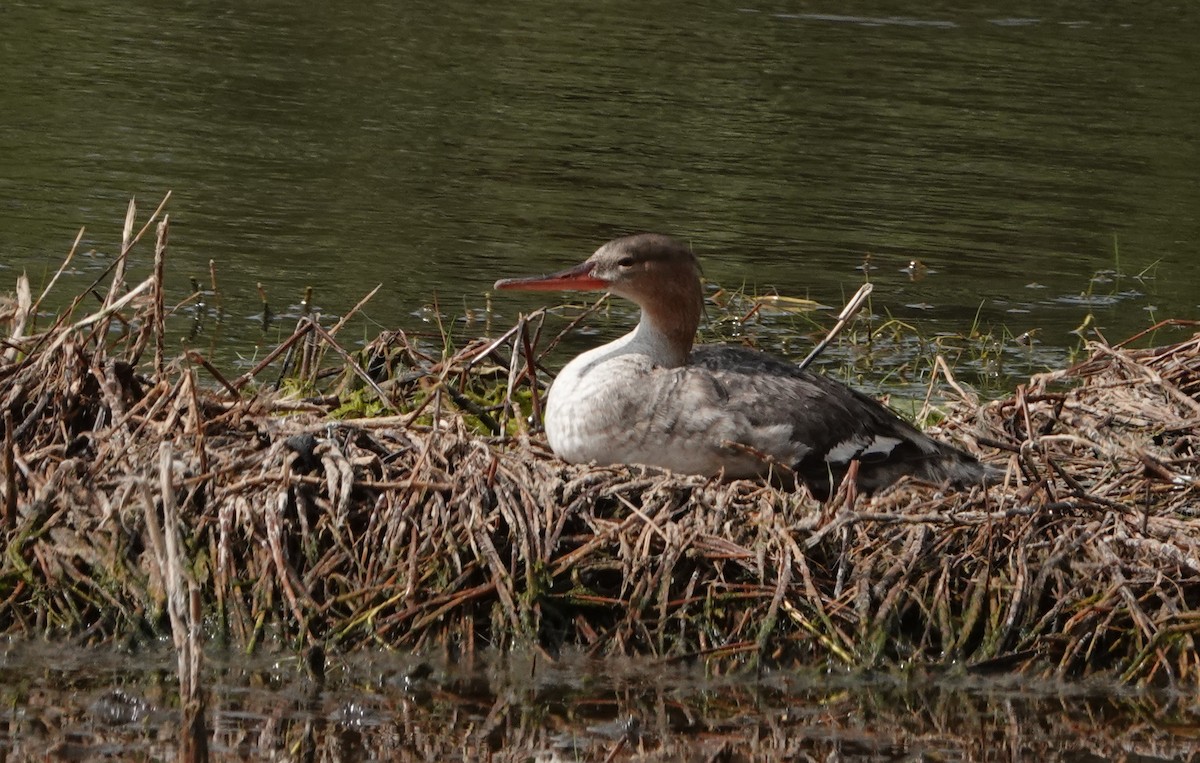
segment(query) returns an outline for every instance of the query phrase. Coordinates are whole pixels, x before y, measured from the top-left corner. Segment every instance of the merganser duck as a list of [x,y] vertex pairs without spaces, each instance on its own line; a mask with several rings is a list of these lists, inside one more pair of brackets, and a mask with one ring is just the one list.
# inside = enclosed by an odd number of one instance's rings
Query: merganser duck
[[825,500],[855,463],[857,489],[870,494],[905,476],[961,488],[990,481],[996,473],[969,454],[925,435],[876,400],[820,374],[811,373],[759,351],[727,345],[693,345],[704,307],[698,260],[686,246],[663,234],[637,234],[609,241],[580,265],[551,275],[503,279],[495,282],[495,289],[554,290],[602,290],[632,301],[641,308],[641,320],[629,334],[582,354],[567,364],[553,381],[545,400],[544,427],[551,449],[569,463],[644,464],[682,473],[743,478],[766,476],[773,462],[793,471],[818,499]]

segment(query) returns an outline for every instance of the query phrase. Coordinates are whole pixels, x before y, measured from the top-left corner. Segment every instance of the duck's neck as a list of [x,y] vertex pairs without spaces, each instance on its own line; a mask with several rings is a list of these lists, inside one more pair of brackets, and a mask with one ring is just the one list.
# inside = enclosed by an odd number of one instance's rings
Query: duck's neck
[[660,329],[643,315],[642,319],[630,333],[613,344],[618,345],[623,353],[636,353],[649,357],[654,364],[665,367],[677,367],[685,364],[691,348],[690,338],[684,345],[679,337],[674,337]]
[[643,305],[640,321],[630,336],[631,344],[651,357],[656,364],[666,367],[678,367],[686,364],[693,345],[700,315],[698,306],[677,303],[674,307],[661,302],[653,306]]

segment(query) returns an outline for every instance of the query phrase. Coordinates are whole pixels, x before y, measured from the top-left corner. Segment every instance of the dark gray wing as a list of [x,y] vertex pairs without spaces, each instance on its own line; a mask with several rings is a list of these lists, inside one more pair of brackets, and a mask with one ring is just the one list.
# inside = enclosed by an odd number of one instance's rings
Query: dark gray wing
[[798,370],[794,365],[753,350],[725,345],[698,346],[691,355],[691,366],[707,370],[724,390],[725,406],[758,426],[787,422],[793,440],[805,446],[803,459],[789,465],[805,480],[815,494],[822,497],[838,484],[852,460],[860,462],[858,484],[867,493],[885,487],[906,474],[935,483],[950,482],[960,486],[978,483],[989,477],[988,470],[969,454],[929,438],[880,402],[824,375]]

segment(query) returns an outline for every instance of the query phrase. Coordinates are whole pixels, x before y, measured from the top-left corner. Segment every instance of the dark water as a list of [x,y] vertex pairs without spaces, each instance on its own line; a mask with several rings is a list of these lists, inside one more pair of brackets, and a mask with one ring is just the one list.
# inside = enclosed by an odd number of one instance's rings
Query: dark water
[[[1200,716],[1193,696],[1133,691],[1099,684],[1082,686],[1028,678],[983,680],[964,675],[854,676],[769,670],[761,675],[713,675],[698,668],[646,661],[592,661],[567,656],[554,663],[528,656],[468,666],[379,653],[370,657],[330,659],[324,684],[319,684],[294,660],[211,655],[205,681],[207,741],[212,760],[602,761],[606,760],[1033,761],[1196,761]],[[175,758],[181,733],[172,658],[163,652],[131,655],[25,642],[0,648],[0,759],[161,760]]]
[[[863,279],[863,257],[872,256],[876,314],[914,323],[926,336],[981,328],[1001,336],[1039,328],[1037,351],[1012,356],[1020,371],[1060,362],[1079,340],[1069,332],[1091,315],[1115,339],[1164,317],[1198,318],[1200,173],[1200,6],[1184,3],[909,4],[881,2],[822,6],[809,3],[314,3],[118,3],[6,3],[0,6],[0,284],[28,269],[36,288],[48,279],[82,225],[90,255],[77,259],[62,298],[89,281],[117,250],[126,200],[136,195],[145,215],[171,189],[171,289],[181,300],[215,263],[225,321],[207,320],[199,336],[229,362],[277,339],[283,325],[262,333],[255,283],[261,283],[277,312],[286,313],[310,284],[324,313],[340,314],[378,283],[386,284],[355,331],[361,339],[385,327],[420,328],[435,293],[448,318],[482,306],[495,277],[565,266],[616,234],[650,228],[692,241],[710,278],[724,285],[840,303]],[[540,302],[506,294],[493,305],[505,322]],[[916,282],[900,269],[915,257],[930,269]],[[134,273],[146,273],[151,249],[138,250]]]

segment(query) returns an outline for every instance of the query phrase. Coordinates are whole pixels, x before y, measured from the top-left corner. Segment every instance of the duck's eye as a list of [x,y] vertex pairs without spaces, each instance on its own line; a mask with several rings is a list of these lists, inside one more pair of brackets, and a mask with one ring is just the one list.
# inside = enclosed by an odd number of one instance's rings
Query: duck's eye
[[628,256],[624,257],[617,262],[618,267],[625,269],[630,268],[634,266],[635,262],[634,257]]

